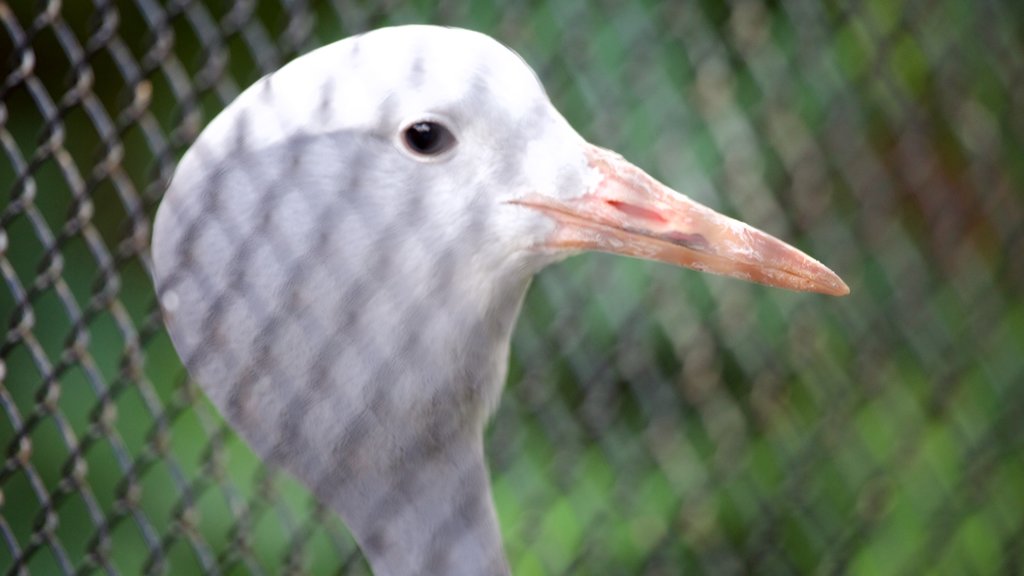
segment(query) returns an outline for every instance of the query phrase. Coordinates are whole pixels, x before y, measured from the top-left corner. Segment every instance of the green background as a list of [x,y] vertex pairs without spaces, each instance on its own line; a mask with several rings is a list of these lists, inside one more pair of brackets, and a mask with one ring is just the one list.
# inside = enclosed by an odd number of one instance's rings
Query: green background
[[854,291],[845,299],[788,293],[654,264],[601,255],[580,256],[543,272],[534,283],[515,335],[509,384],[487,438],[495,493],[510,562],[516,574],[734,573],[977,574],[1024,572],[1024,5],[1018,2],[919,1],[659,2],[648,1],[422,2],[108,0],[31,2],[0,2],[0,320],[4,329],[0,358],[0,573],[341,574],[368,572],[342,524],[286,475],[268,472],[222,422],[184,372],[157,318],[148,268],[149,223],[176,160],[202,127],[245,86],[303,51],[361,31],[389,24],[427,22],[480,29],[517,50],[537,71],[555,105],[588,140],[615,150],[689,196],[792,242],[839,272]]

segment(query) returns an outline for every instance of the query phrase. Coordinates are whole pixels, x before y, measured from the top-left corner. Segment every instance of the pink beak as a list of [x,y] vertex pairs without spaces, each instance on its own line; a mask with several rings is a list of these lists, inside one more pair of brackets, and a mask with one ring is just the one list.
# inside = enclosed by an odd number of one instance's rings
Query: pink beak
[[665,262],[706,272],[734,277],[775,287],[840,296],[850,293],[849,287],[832,271],[808,255],[768,234],[712,210],[665,186],[614,152],[588,144],[587,158],[596,175],[595,183],[586,194],[571,200],[561,200],[534,194],[515,201],[515,203],[545,212],[559,224],[543,246],[547,248],[562,250],[594,250]]

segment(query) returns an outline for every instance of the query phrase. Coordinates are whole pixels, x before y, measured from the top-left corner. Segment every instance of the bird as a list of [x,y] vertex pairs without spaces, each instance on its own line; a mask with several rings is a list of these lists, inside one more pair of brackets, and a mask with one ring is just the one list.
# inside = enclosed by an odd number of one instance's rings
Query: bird
[[505,385],[512,333],[533,275],[574,253],[597,251],[647,259],[787,289],[839,296],[850,290],[829,268],[779,239],[711,209],[666,186],[618,154],[587,142],[553,106],[535,72],[516,52],[481,32],[430,25],[404,25],[377,29],[325,45],[295,59],[252,84],[210,121],[180,158],[155,216],[151,248],[155,288],[170,339],[189,373],[227,421],[262,459],[295,475],[326,506],[340,514],[376,576],[509,574],[484,452],[483,432]]

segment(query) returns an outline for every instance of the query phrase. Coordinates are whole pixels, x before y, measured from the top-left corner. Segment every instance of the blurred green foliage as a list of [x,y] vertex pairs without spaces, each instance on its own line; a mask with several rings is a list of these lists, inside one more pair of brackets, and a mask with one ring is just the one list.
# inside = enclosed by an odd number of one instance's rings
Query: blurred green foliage
[[158,573],[366,573],[342,524],[288,477],[265,471],[189,382],[160,324],[147,271],[148,225],[175,160],[201,128],[244,87],[302,51],[377,26],[423,21],[478,29],[513,47],[537,70],[556,106],[588,140],[616,149],[676,189],[800,245],[841,273],[854,290],[844,301],[791,294],[640,262],[589,254],[548,270],[536,280],[516,334],[508,389],[489,435],[494,491],[515,574],[600,573],[1014,573],[1024,570],[1024,193],[1024,5],[1012,1],[722,2],[427,2],[93,0],[89,2],[0,2],[0,143],[1,316],[7,329],[0,353],[0,441],[5,459],[0,475],[0,571]]

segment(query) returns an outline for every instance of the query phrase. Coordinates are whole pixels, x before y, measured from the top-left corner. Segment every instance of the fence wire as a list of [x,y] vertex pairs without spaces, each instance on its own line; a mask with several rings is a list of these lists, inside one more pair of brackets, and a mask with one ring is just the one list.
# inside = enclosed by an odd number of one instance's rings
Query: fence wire
[[515,49],[535,68],[554,104],[587,140],[616,149],[676,190],[794,243],[838,271],[854,290],[846,300],[791,294],[655,264],[601,255],[581,256],[549,268],[536,277],[515,331],[507,386],[485,442],[508,559],[515,574],[835,573],[1024,573],[1024,5],[1011,1],[664,2],[420,2],[108,0],[0,2],[0,189],[0,315],[6,327],[0,351],[0,572],[7,574],[366,574],[370,571],[342,522],[289,475],[265,467],[190,380],[164,328],[153,287],[150,248],[153,216],[180,156],[212,118],[253,81],[317,46],[387,24],[427,22],[479,29]]

